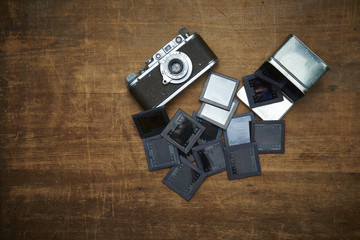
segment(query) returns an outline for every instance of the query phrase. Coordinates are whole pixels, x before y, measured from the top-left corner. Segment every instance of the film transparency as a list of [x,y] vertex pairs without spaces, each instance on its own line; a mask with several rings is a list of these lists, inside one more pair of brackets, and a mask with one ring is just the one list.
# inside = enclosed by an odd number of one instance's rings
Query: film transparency
[[269,62],[265,62],[255,73],[255,75],[259,77],[269,83],[281,89],[282,92],[289,98],[294,102],[298,100],[300,98],[304,96],[304,93],[303,93],[286,78],[281,72],[270,63]]
[[204,87],[201,94],[200,99],[202,101],[218,107],[222,108],[226,110],[230,110],[232,104],[240,81],[236,79],[211,71],[208,74]]
[[206,128],[183,111],[183,110],[179,109],[164,130],[161,132],[161,136],[168,140],[171,143],[186,154],[189,152]]
[[250,130],[250,122],[254,120],[254,114],[251,112],[247,113],[246,113],[234,115],[229,124],[227,128],[224,132],[224,137],[226,145],[227,146],[237,145],[239,144],[250,143],[251,139]]
[[207,143],[193,148],[192,150],[198,167],[204,171],[207,176],[210,176],[220,172],[225,171],[226,168],[224,152],[223,150],[224,148],[224,144],[221,138]]
[[153,136],[160,134],[170,121],[167,113],[165,109],[165,107],[157,107],[159,108],[152,109],[136,114],[132,115],[132,117],[141,137],[141,138],[145,138]]
[[[258,107],[252,109],[254,113],[258,115],[261,119],[266,120],[278,120],[282,118],[291,108],[294,104],[285,96],[284,95],[284,100],[281,102],[279,102],[271,104]],[[247,95],[245,90],[245,86],[241,87],[237,94],[239,98],[246,106],[250,107],[249,104]]]
[[220,138],[222,133],[222,129],[207,121],[198,117],[197,116],[197,111],[194,111],[192,117],[202,125],[206,128],[205,129],[203,133],[198,140],[198,144],[204,144],[210,141]]
[[280,88],[283,88],[288,80],[287,79],[281,72],[272,66],[269,62],[265,62],[255,73],[255,75],[269,83],[276,86]]
[[253,108],[274,103],[283,101],[283,96],[280,88],[271,84],[268,82],[255,75],[249,75],[243,77],[244,85],[250,107]]
[[224,149],[228,179],[230,180],[249,177],[259,175],[261,174],[261,170],[259,160],[259,158],[256,141],[251,143],[231,146]]
[[256,141],[257,143],[259,153],[284,153],[285,149],[285,120],[280,120],[276,121],[251,121],[251,137],[252,141]]
[[[179,155],[186,159],[190,162],[194,162],[195,160],[194,156],[193,155],[192,150],[190,150],[187,154],[183,153],[185,152],[179,151]],[[193,145],[196,146],[197,146],[197,144]]]
[[148,164],[149,171],[175,166],[180,164],[180,160],[178,151],[176,147],[175,147],[165,139],[160,136],[154,136],[147,138],[143,139],[143,143]]
[[182,197],[189,201],[200,186],[204,180],[206,176],[204,172],[200,169],[182,157],[180,157],[181,163],[174,167],[173,166],[163,180],[163,183]]
[[212,105],[211,104],[203,103],[197,115],[198,117],[208,121],[209,122],[223,129],[226,129],[239,104],[238,100],[234,99],[234,100],[231,106],[230,110],[225,110]]

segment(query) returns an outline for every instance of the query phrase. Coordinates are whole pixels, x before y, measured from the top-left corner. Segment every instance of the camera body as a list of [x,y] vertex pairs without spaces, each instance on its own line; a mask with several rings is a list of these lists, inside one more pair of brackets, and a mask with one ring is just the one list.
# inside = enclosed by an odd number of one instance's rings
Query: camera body
[[217,62],[217,57],[200,36],[196,33],[189,35],[185,27],[179,30],[180,34],[167,44],[150,58],[146,63],[146,67],[140,70],[138,75],[134,72],[128,75],[125,80],[128,84],[129,90],[139,103],[145,109],[149,109],[163,106],[208,70]]

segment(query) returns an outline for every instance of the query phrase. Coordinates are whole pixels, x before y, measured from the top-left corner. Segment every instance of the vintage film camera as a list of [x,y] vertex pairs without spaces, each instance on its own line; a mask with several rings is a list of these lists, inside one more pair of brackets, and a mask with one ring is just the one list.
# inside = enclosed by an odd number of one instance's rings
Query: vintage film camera
[[195,33],[190,36],[186,28],[179,29],[180,34],[167,44],[150,58],[146,63],[146,67],[139,71],[139,76],[134,72],[128,75],[125,79],[128,84],[129,90],[139,103],[145,109],[149,109],[163,106],[214,65],[217,61],[217,57],[200,36]]

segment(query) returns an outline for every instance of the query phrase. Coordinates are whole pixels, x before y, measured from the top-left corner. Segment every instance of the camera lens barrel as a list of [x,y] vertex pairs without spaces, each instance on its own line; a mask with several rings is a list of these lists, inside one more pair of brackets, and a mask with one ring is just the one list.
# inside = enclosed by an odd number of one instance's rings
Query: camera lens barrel
[[133,80],[137,78],[139,76],[134,72],[133,72],[129,74],[125,79],[128,84],[130,84]]
[[188,79],[191,74],[193,68],[191,59],[184,53],[179,51],[170,52],[167,56],[160,60],[160,71],[163,77],[163,84],[173,83],[174,84],[178,84],[182,83]]

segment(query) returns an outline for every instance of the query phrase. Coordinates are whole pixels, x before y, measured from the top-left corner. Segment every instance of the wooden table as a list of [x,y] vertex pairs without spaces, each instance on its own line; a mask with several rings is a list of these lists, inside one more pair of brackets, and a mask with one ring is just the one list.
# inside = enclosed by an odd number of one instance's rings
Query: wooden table
[[[360,130],[359,126],[360,78],[360,2],[355,1],[164,1],[13,1],[1,1],[0,43],[1,189],[1,239],[353,239],[360,238],[359,161]],[[130,115],[143,111],[128,91],[124,79],[126,75],[143,67],[145,61],[174,37],[182,26],[200,34],[220,59],[212,70],[238,79],[253,72],[277,49],[290,33],[295,34],[330,66],[330,70],[313,87],[283,118],[286,122],[286,149],[284,154],[260,154],[262,176],[229,181],[225,172],[207,178],[189,203],[161,183],[168,170],[148,171],[142,143]],[[200,108],[199,98],[205,79],[205,74],[166,106],[170,117],[180,108],[190,114]],[[249,112],[248,108],[241,103],[235,113]]]

